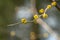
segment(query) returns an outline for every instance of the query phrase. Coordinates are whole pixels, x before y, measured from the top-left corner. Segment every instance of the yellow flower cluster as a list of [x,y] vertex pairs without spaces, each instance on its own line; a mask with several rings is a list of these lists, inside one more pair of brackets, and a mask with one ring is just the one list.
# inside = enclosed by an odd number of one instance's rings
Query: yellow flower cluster
[[[39,13],[43,14],[42,15],[41,14],[42,18],[47,18],[48,16],[46,13],[46,11],[52,7],[52,6],[56,6],[57,3],[55,1],[50,4],[52,5],[47,5],[46,9],[44,10],[45,9],[41,9],[40,8]],[[28,23],[26,22],[28,21],[24,18],[20,20],[22,21],[21,22],[24,24]],[[36,14],[32,17],[34,17],[34,20],[38,19],[39,17],[40,16]]]
[[[26,24],[27,23],[34,22],[36,25],[37,22],[36,21],[39,17],[46,18],[48,17],[48,14],[46,14],[46,11],[51,8],[53,7],[51,6],[56,6],[57,4],[55,1],[53,2],[49,5],[48,4],[45,10],[44,9],[40,9],[39,12],[40,13],[42,13],[40,15],[36,14],[32,17],[35,18],[31,21],[27,21],[26,18],[22,18],[20,22],[18,23],[7,25],[9,26],[13,26],[20,23]],[[14,32],[11,32],[12,37],[14,34],[15,36]]]
[[45,18],[49,17],[48,16],[45,12],[53,6],[56,6],[57,4],[55,1],[50,4],[52,5],[47,5],[46,9],[44,10],[45,9],[41,9],[40,8],[39,13],[42,13],[42,17]]

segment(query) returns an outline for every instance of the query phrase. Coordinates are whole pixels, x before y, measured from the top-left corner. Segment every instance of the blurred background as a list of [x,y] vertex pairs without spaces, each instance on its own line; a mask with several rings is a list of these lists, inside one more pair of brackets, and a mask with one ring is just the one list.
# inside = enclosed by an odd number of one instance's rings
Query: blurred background
[[[0,0],[0,40],[32,40],[30,39],[30,33],[33,32],[36,34],[36,40],[56,40],[56,38],[54,36],[52,36],[45,30],[39,24],[29,23],[28,24],[18,24],[18,25],[14,25],[14,26],[6,26],[10,24],[13,24],[13,23],[20,22],[20,21],[22,18],[26,18],[28,21],[31,21],[33,19],[33,14],[32,14],[32,11],[29,10],[31,9],[31,2],[30,2],[31,0]],[[57,7],[52,7],[50,10],[47,11],[46,13],[50,16],[47,19],[41,19],[45,22],[57,33],[58,36],[60,36],[60,10]],[[37,9],[37,11],[39,11],[39,9],[43,8],[44,10],[48,4],[51,4],[51,0],[36,0],[36,9]],[[56,0],[59,6],[60,5],[60,0]],[[38,13],[39,14],[39,12]],[[46,34],[46,35],[45,35]],[[45,35],[45,36],[44,35]]]

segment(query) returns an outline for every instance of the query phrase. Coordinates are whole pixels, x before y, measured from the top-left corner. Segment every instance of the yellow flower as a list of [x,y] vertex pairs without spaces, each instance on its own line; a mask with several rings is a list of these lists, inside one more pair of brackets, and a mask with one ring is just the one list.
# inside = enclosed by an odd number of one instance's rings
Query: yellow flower
[[24,24],[28,23],[26,22],[28,21],[24,18],[20,20],[22,21],[21,22]]
[[48,33],[44,33],[43,36],[45,38],[49,37],[48,36]]
[[40,9],[39,12],[40,13],[44,13],[44,9]]
[[47,8],[50,9],[51,7],[51,5],[47,5]]
[[15,31],[11,31],[10,34],[11,36],[15,36],[16,32],[15,34]]
[[34,19],[38,19],[40,17],[38,15],[34,15]]
[[52,6],[56,6],[57,4],[55,1],[51,3]]
[[33,32],[30,33],[30,38],[31,40],[35,40],[36,38],[35,33]]
[[47,14],[43,14],[42,16],[43,18],[47,18],[49,16]]

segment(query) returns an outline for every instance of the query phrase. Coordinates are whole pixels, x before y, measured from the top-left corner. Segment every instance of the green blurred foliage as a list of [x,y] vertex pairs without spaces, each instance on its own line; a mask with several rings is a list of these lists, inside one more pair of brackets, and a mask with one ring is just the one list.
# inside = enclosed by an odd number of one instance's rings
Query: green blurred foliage
[[0,40],[8,40],[9,36],[9,32],[8,27],[7,25],[11,23],[12,23],[16,22],[14,21],[15,17],[15,10],[16,6],[24,5],[24,0],[0,0]]
[[15,6],[12,0],[0,0],[0,40],[7,40],[8,39],[8,35],[7,24],[13,20],[13,18],[14,10]]

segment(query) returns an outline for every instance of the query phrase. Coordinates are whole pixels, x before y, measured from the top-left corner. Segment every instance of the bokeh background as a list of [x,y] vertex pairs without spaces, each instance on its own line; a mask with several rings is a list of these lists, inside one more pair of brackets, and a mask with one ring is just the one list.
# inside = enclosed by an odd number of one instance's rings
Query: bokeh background
[[[56,40],[53,35],[52,37],[47,31],[43,29],[40,25],[32,23],[24,24],[20,24],[13,26],[6,26],[13,23],[20,22],[21,18],[25,18],[29,21],[30,21],[34,18],[33,17],[31,10],[30,12],[31,4],[30,0],[0,0],[0,40],[30,40],[30,34],[33,30],[38,36],[39,34],[42,35],[45,33],[49,34],[48,35],[48,37],[47,38],[41,37],[40,36],[36,39],[39,40]],[[42,19],[57,33],[57,35],[59,35],[60,37],[60,12],[56,7],[52,7],[51,9],[46,12],[49,16],[47,19]],[[37,11],[42,8],[44,8],[45,9],[47,5],[51,3],[49,0],[36,0],[36,5]],[[15,34],[13,38],[11,35],[11,33],[12,31],[16,33]],[[58,0],[57,1],[57,3],[60,4],[60,1]],[[38,11],[38,13],[39,13],[39,12]],[[36,26],[38,27],[35,27]]]

